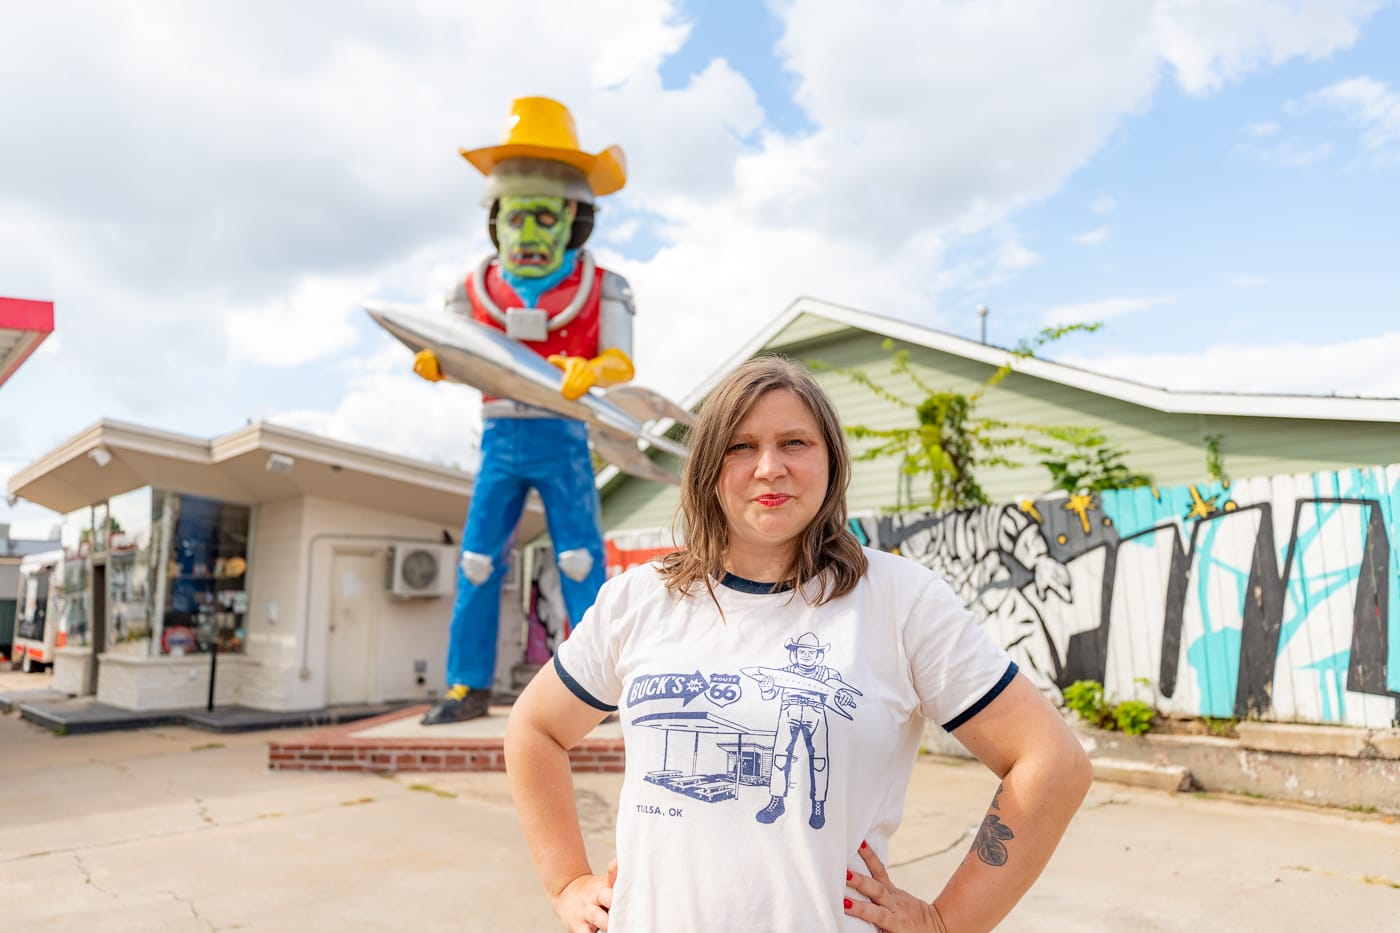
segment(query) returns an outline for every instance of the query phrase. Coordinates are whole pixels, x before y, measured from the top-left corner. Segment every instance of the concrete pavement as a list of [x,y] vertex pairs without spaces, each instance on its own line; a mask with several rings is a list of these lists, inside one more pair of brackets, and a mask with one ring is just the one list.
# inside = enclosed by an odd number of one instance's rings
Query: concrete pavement
[[[222,735],[176,727],[60,737],[11,715],[0,717],[0,928],[55,931],[362,930],[548,931],[558,929],[533,877],[501,773],[451,773],[381,777],[357,773],[268,772],[266,742],[302,731]],[[1381,930],[1400,918],[1400,824],[1394,817],[1096,784],[1053,863],[1002,930],[1015,931]],[[929,896],[962,858],[996,783],[975,761],[930,757],[916,765],[903,827],[892,844],[893,878],[907,889]],[[577,790],[588,846],[598,866],[609,858],[618,775],[579,775]]]

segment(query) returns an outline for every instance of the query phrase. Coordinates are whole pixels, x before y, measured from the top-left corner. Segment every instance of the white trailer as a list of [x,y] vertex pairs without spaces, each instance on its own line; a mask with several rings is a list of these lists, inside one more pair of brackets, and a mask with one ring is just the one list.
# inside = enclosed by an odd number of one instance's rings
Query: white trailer
[[64,600],[64,551],[56,550],[27,556],[22,559],[19,570],[19,587],[15,629],[12,652],[13,662],[27,673],[52,667],[56,649],[66,643]]

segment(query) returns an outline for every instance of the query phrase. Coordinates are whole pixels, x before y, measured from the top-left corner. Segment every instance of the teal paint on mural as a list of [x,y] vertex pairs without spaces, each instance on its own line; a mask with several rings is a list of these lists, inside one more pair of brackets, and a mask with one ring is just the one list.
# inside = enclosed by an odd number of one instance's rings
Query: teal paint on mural
[[1214,557],[1215,542],[1222,523],[1218,521],[1209,521],[1197,549],[1199,558],[1196,564],[1197,600],[1204,633],[1189,646],[1186,658],[1196,674],[1201,701],[1200,715],[1227,717],[1233,716],[1238,683],[1239,653],[1242,636],[1241,627],[1214,623],[1209,599],[1214,583],[1222,573],[1234,583],[1234,615],[1241,621],[1248,576],[1248,570],[1242,571]]
[[[1321,534],[1327,521],[1338,514],[1339,508],[1336,504],[1313,503],[1314,524],[1305,531],[1300,526],[1295,531],[1291,566],[1285,568],[1288,578],[1288,594],[1297,610],[1297,615],[1283,621],[1279,642],[1280,652],[1303,625],[1315,605],[1323,600],[1336,588],[1337,584],[1324,582],[1317,592],[1309,590],[1309,583],[1315,579],[1327,581],[1328,574],[1308,574],[1306,556]],[[1305,508],[1299,512],[1299,523],[1303,520],[1308,510]],[[1316,476],[1313,487],[1316,493]]]
[[1400,476],[1382,500],[1386,518],[1386,527],[1390,550],[1390,562],[1388,616],[1387,688],[1391,693],[1400,694],[1400,519]]
[[1105,491],[1101,497],[1101,507],[1104,513],[1112,522],[1121,538],[1130,537],[1164,524],[1172,518],[1163,508],[1157,494],[1149,487],[1137,487],[1130,489]]
[[1223,628],[1203,635],[1188,647],[1187,660],[1196,673],[1201,700],[1200,715],[1222,718],[1234,717],[1238,677],[1241,630],[1236,628]]
[[1346,695],[1345,684],[1350,663],[1350,653],[1349,649],[1319,660],[1302,669],[1316,671],[1323,675],[1318,678],[1322,717],[1325,722],[1344,722],[1346,715]]
[[853,518],[848,520],[848,528],[857,539],[862,546],[869,546],[869,540],[860,522]]

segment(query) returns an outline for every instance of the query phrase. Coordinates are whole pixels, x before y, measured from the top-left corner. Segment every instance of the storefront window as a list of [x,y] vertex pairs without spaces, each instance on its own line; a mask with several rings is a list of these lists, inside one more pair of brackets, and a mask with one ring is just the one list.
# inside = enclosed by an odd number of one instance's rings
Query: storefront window
[[195,496],[167,494],[161,504],[161,525],[172,530],[160,640],[162,654],[182,654],[211,651],[242,652],[245,638],[244,621],[247,610],[247,555],[251,509]]
[[[88,604],[88,590],[91,562],[87,556],[65,557],[63,564],[63,575],[61,597],[57,604],[62,606],[59,637],[67,646],[88,646],[91,642],[91,632]],[[55,601],[50,600],[51,612],[56,611]]]
[[152,581],[158,561],[158,548],[153,547],[153,491],[148,487],[111,498],[105,510],[108,530],[107,611],[112,627],[108,641],[111,649],[125,653],[150,653],[149,643],[153,633]]
[[66,558],[73,558],[90,554],[92,547],[92,511],[89,506],[64,515],[61,524],[61,543]]
[[92,536],[92,508],[87,507],[65,514],[62,520],[60,535],[64,555],[60,593],[61,615],[51,603],[50,620],[58,619],[60,637],[67,646],[86,646],[91,644],[91,628],[89,616],[88,588],[91,566]]
[[92,507],[92,553],[97,554],[103,553],[107,550],[109,538],[112,530],[109,515],[108,504],[104,502],[96,504]]

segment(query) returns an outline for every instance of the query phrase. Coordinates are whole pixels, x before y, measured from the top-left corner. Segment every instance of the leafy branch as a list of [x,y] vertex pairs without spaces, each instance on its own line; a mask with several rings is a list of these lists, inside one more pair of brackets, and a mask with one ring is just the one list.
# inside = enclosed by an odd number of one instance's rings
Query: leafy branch
[[1125,453],[1108,446],[1106,438],[1097,429],[1017,424],[977,415],[977,408],[986,392],[1007,379],[1017,361],[1032,357],[1041,347],[1075,333],[1091,333],[1101,329],[1102,323],[1062,325],[1043,329],[1032,338],[1020,341],[1008,357],[974,393],[962,393],[933,387],[911,366],[909,349],[897,348],[889,337],[880,345],[890,356],[892,374],[908,381],[923,396],[918,402],[896,392],[858,367],[834,367],[817,360],[808,361],[813,370],[834,372],[861,386],[882,400],[914,412],[915,425],[882,429],[860,424],[846,426],[847,436],[869,444],[853,458],[860,461],[899,456],[902,475],[928,478],[929,504],[933,509],[968,509],[990,503],[977,478],[978,470],[1022,465],[1013,458],[1014,451],[1027,451],[1043,458],[1040,462],[1050,473],[1054,487],[1074,493],[1086,488],[1096,491],[1148,483],[1147,477],[1131,471],[1122,463]]

